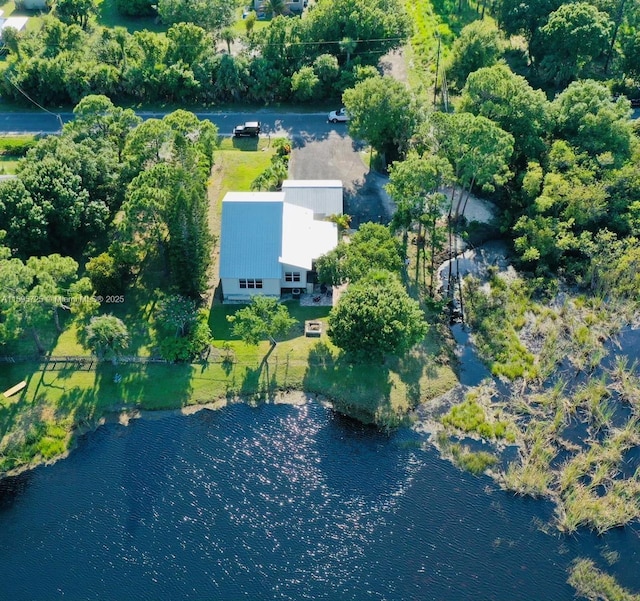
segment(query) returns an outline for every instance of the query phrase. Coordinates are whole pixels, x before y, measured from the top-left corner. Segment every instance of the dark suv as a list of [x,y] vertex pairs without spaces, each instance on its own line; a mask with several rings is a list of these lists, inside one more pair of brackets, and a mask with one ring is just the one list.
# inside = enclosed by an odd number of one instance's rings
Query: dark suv
[[257,137],[260,133],[261,129],[260,122],[256,121],[249,121],[251,122],[246,122],[242,125],[236,126],[233,131],[233,135],[236,137]]

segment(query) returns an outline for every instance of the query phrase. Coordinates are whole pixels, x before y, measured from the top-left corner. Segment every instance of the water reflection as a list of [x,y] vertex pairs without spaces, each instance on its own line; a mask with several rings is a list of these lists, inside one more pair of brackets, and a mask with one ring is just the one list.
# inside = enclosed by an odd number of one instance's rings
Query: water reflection
[[575,555],[590,555],[603,567],[608,567],[601,551],[606,544],[623,558],[610,569],[628,587],[640,588],[640,544],[632,528],[599,538],[588,534],[566,539],[539,529],[552,515],[551,503],[511,497],[496,488],[489,479],[462,474],[429,449],[422,450],[418,433],[407,431],[389,435],[338,416],[315,404],[299,407],[269,406],[253,409],[239,404],[219,412],[136,422],[127,428],[112,424],[85,438],[68,460],[32,472],[30,485],[20,490],[17,501],[0,508],[0,599],[218,599],[309,599],[466,600],[572,599],[572,591],[566,583],[566,568]]

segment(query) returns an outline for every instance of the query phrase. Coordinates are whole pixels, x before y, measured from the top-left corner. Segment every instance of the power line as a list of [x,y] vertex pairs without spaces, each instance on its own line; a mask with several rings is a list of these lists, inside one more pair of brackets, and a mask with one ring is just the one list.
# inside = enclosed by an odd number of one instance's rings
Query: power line
[[32,103],[37,107],[43,111],[54,116],[58,119],[60,126],[62,132],[63,122],[60,114],[54,113],[50,111],[44,107],[34,100],[11,79],[8,73],[5,72],[5,77],[8,82],[12,85],[24,96]]

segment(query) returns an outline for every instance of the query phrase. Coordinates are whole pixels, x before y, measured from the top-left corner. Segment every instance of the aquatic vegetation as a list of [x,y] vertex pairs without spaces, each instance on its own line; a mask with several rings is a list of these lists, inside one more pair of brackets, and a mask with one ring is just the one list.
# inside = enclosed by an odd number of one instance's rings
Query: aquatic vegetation
[[483,407],[478,403],[473,394],[469,394],[461,404],[453,406],[450,411],[441,418],[443,425],[452,427],[463,431],[467,433],[474,432],[487,439],[500,439],[505,438],[515,440],[515,437],[512,432],[508,432],[509,423],[498,419],[489,421]]
[[611,528],[624,525],[640,517],[640,469],[630,478],[621,479],[619,476],[625,452],[640,442],[640,432],[636,420],[630,420],[624,428],[614,430],[601,443],[593,442],[589,448],[570,459],[560,470],[558,478],[559,495],[556,513],[559,529],[573,533],[580,526],[588,526],[602,533]]
[[480,286],[480,282],[474,278],[466,278],[464,290],[467,310],[467,320],[474,328],[474,339],[480,355],[489,366],[493,375],[512,380],[523,378],[530,380],[539,377],[539,372],[534,356],[520,340],[517,333],[526,323],[526,314],[530,305],[530,294],[523,280],[517,278],[509,280],[494,272],[486,286]]
[[500,482],[503,488],[518,494],[536,497],[546,496],[550,493],[554,475],[550,468],[550,464],[557,454],[557,450],[553,443],[554,437],[554,431],[547,423],[531,421],[525,433],[520,450],[520,463],[510,463],[505,473],[500,474]]
[[448,435],[444,431],[440,431],[437,436],[437,442],[442,456],[451,459],[455,465],[464,470],[477,475],[481,474],[498,463],[498,459],[494,454],[484,451],[475,452],[470,450],[467,446],[457,443],[452,442]]
[[613,577],[603,572],[597,568],[594,562],[588,559],[579,559],[572,563],[569,574],[568,582],[572,587],[576,589],[578,595],[591,601],[640,601],[640,595],[631,593],[619,585]]

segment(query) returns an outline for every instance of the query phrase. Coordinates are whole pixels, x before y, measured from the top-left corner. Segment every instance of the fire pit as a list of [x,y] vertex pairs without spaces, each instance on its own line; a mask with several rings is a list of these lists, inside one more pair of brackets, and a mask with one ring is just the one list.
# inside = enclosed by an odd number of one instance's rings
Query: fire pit
[[322,321],[316,321],[307,320],[305,323],[305,337],[320,337],[322,333]]

